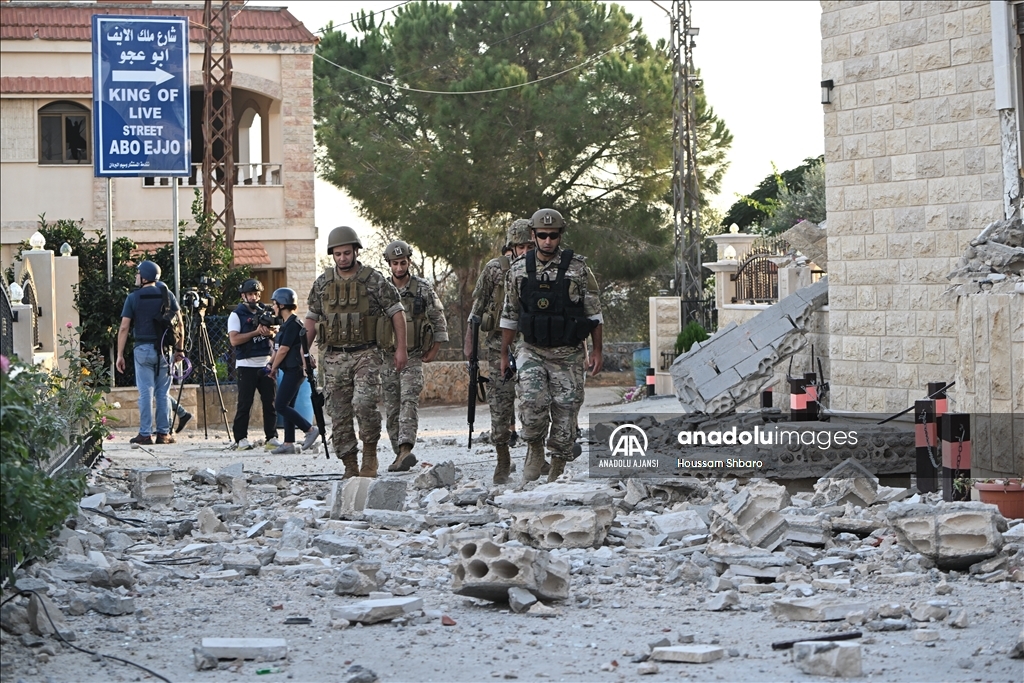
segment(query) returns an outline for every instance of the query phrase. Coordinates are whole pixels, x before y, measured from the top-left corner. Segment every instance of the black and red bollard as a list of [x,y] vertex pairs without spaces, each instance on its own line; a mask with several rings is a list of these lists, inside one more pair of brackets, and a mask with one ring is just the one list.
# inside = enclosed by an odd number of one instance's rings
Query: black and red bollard
[[760,406],[762,409],[769,408],[773,408],[773,388],[769,387],[761,392],[760,402]]
[[942,458],[942,469],[941,473],[943,500],[948,502],[970,500],[971,450],[970,413],[945,413],[939,419],[939,435]]
[[917,488],[920,493],[927,493],[939,491],[938,475],[939,447],[935,414],[935,401],[930,399],[915,401],[914,413],[916,456],[916,468]]
[[944,382],[931,382],[927,384],[928,397],[936,401],[936,417],[938,418],[948,412],[948,401],[945,387],[948,384]]
[[647,396],[654,396],[656,391],[656,377],[654,368],[647,368],[646,375]]
[[805,386],[805,390],[807,397],[806,408],[807,416],[805,419],[809,421],[814,421],[818,419],[819,408],[818,399],[817,375],[813,372],[804,373]]

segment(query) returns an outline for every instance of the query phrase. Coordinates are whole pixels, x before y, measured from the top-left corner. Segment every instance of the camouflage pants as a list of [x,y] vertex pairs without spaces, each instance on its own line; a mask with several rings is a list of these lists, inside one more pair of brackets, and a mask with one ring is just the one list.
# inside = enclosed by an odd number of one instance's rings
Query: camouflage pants
[[385,353],[381,370],[384,406],[387,419],[386,424],[393,451],[397,454],[402,444],[415,445],[418,426],[418,410],[420,395],[423,388],[423,372],[421,357],[410,357],[406,366],[400,373],[395,370],[393,354]]
[[523,437],[528,443],[542,441],[546,435],[548,452],[554,457],[569,461],[578,457],[573,451],[577,430],[577,418],[584,399],[585,367],[585,353],[582,348],[560,358],[552,358],[524,343],[517,352],[518,372],[518,386]]
[[497,349],[488,347],[488,365],[490,382],[486,384],[487,399],[491,422],[491,442],[496,445],[508,443],[514,427],[515,412],[516,384],[514,380],[506,382],[502,378],[501,368],[500,343]]
[[373,347],[356,353],[326,352],[324,358],[326,408],[333,422],[332,445],[338,458],[356,454],[358,447],[352,418],[358,419],[359,437],[364,443],[375,443],[380,439],[381,419],[377,406],[380,384],[381,351]]

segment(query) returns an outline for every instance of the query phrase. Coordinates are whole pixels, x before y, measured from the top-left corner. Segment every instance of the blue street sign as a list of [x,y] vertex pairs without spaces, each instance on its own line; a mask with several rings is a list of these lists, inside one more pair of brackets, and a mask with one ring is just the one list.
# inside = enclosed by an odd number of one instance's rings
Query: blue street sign
[[188,49],[189,44],[188,21],[187,17],[155,17],[94,15],[92,25],[95,175],[104,177],[119,176],[189,176],[191,169],[189,114]]

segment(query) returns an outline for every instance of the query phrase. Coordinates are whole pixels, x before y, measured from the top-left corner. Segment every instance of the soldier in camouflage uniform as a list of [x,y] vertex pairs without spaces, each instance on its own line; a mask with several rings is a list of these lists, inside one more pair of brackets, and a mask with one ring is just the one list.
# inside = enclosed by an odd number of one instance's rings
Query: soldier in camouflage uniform
[[442,342],[448,341],[446,321],[440,301],[429,282],[410,273],[411,246],[402,241],[394,241],[385,248],[384,258],[392,274],[390,281],[397,289],[404,309],[407,335],[408,362],[405,369],[396,369],[394,350],[389,346],[384,348],[382,371],[383,390],[388,433],[396,459],[388,468],[389,471],[407,471],[418,462],[413,452],[418,426],[418,405],[423,386],[423,364],[434,360]]
[[[395,339],[394,365],[400,371],[407,363],[405,316],[397,289],[381,273],[356,260],[362,245],[355,230],[344,225],[331,231],[327,248],[335,264],[316,279],[309,294],[305,326],[310,343],[317,338],[324,353],[326,406],[333,422],[332,440],[335,452],[345,465],[345,477],[377,477],[377,445],[382,428],[377,403],[381,384],[380,375],[382,352],[377,340]],[[362,466],[358,461],[358,445],[353,427],[353,417],[357,418],[363,449]]]
[[559,246],[566,224],[560,213],[552,209],[541,209],[532,216],[530,225],[537,248],[512,263],[507,277],[505,301],[500,322],[502,330],[502,373],[508,364],[508,348],[518,330],[524,337],[517,351],[521,416],[528,453],[523,473],[523,483],[539,479],[544,458],[544,437],[552,459],[548,481],[554,481],[564,470],[566,463],[579,456],[578,450],[574,450],[578,413],[583,402],[586,367],[585,339],[590,335],[593,346],[589,361],[589,373],[598,374],[602,367],[602,316],[596,281],[582,257]]
[[464,344],[464,353],[468,359],[472,353],[472,323],[478,319],[481,324],[480,331],[486,333],[483,344],[487,351],[490,382],[487,386],[487,399],[491,421],[491,440],[497,451],[497,462],[493,477],[493,484],[506,484],[511,470],[511,461],[509,447],[510,436],[514,428],[515,381],[504,381],[501,369],[501,330],[498,324],[504,300],[505,277],[510,267],[511,259],[522,255],[534,247],[527,219],[516,219],[507,230],[507,247],[513,253],[490,260],[481,271],[473,293],[473,304]]

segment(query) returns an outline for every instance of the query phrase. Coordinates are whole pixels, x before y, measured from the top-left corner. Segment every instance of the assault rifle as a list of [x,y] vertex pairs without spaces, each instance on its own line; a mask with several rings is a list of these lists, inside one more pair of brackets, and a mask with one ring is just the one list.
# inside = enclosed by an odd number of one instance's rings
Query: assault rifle
[[473,427],[475,420],[476,405],[478,398],[478,392],[484,393],[484,384],[490,380],[479,375],[479,330],[481,322],[479,316],[471,316],[470,321],[472,332],[472,349],[469,361],[469,373],[467,419],[469,428],[468,449],[472,448]]
[[304,362],[305,374],[311,390],[311,400],[314,416],[325,451],[325,458],[330,459],[326,436],[326,427],[323,409],[325,404],[324,394],[318,389],[311,361],[307,332],[303,329],[299,334]]

